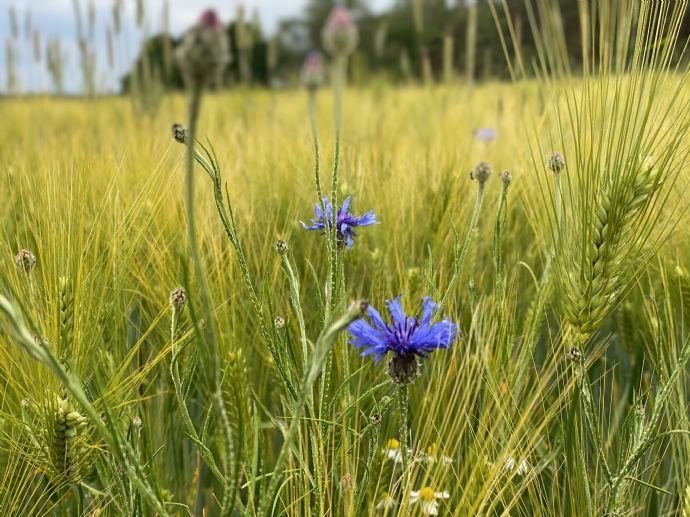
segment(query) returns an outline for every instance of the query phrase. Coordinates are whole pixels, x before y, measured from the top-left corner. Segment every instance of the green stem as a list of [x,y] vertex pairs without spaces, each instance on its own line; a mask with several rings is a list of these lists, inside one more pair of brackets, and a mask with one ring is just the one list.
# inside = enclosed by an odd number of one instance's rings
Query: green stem
[[[226,458],[229,466],[234,465],[236,461],[231,427],[222,395],[222,379],[219,364],[220,351],[218,334],[214,321],[209,292],[204,274],[196,231],[194,204],[195,183],[194,172],[195,153],[194,143],[201,102],[202,90],[200,86],[194,85],[191,90],[189,106],[188,145],[186,160],[186,205],[188,228],[188,237],[192,259],[194,266],[196,280],[199,290],[201,307],[210,332],[206,341],[210,348],[211,364],[209,365],[213,378],[212,396],[214,407],[224,433]],[[225,481],[224,502],[233,503],[236,489],[235,475],[225,475]],[[229,513],[230,508],[224,506],[223,513]]]
[[317,118],[316,91],[310,90],[308,94],[309,96],[309,114],[315,157],[315,182],[317,198],[319,203],[322,203],[323,194],[321,185],[320,172],[320,146],[318,137],[317,122]]
[[612,478],[612,474],[608,465],[599,433],[600,428],[597,413],[594,406],[594,400],[585,365],[584,357],[583,356],[578,364],[576,373],[579,390],[580,388],[580,399],[583,405],[585,416],[585,421],[595,446],[602,467],[608,483],[611,483]]
[[640,439],[636,441],[632,451],[625,461],[623,465],[612,480],[608,506],[610,510],[620,510],[619,495],[627,478],[631,476],[638,462],[658,437],[657,428],[662,418],[666,404],[675,389],[674,385],[684,371],[686,364],[690,358],[690,338],[684,345],[677,364],[671,374],[658,393],[652,414],[648,422],[644,427]]
[[398,418],[403,470],[402,475],[402,485],[401,487],[403,494],[406,489],[408,473],[409,430],[408,422],[409,414],[409,410],[408,385],[402,385],[398,387],[398,409],[399,413]]
[[347,313],[328,328],[323,331],[315,344],[309,368],[305,373],[299,394],[291,411],[291,421],[286,434],[272,474],[268,489],[265,493],[261,507],[261,515],[269,515],[272,503],[278,494],[279,483],[283,476],[283,470],[294,440],[297,436],[304,411],[306,401],[311,395],[313,385],[320,373],[332,346],[335,342],[339,333],[343,331],[350,323],[362,317],[368,305],[364,302],[356,302]]
[[329,314],[327,321],[334,314],[337,304],[336,291],[337,287],[338,257],[337,227],[338,187],[340,160],[340,150],[342,127],[342,100],[345,77],[344,70],[346,63],[345,58],[341,56],[336,59],[334,67],[334,103],[335,137],[334,157],[331,188],[331,202],[333,207],[331,225],[326,225],[329,229],[330,255],[329,267],[330,275]]
[[468,232],[465,239],[462,250],[458,253],[456,252],[455,256],[453,274],[448,284],[448,286],[439,304],[439,313],[443,310],[454,285],[461,273],[463,264],[477,226],[482,204],[484,193],[484,184],[479,182],[475,204]]

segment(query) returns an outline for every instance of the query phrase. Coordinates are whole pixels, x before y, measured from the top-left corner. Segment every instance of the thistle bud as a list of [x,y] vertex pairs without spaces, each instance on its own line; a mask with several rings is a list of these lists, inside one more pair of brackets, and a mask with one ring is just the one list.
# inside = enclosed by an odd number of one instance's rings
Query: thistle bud
[[179,47],[176,52],[176,57],[185,80],[190,86],[203,87],[209,80],[222,72],[230,59],[230,55],[226,33],[220,20],[214,10],[209,9],[202,14],[197,24],[186,32]]
[[282,256],[283,255],[287,254],[287,253],[289,249],[287,244],[285,240],[281,239],[279,239],[276,243],[275,248],[278,254]]
[[399,386],[403,386],[413,383],[421,374],[421,364],[414,354],[394,354],[392,358],[389,361],[387,367],[389,377]]
[[353,20],[350,12],[345,7],[337,6],[330,12],[322,33],[322,40],[324,47],[331,56],[347,56],[353,52],[358,42],[358,30]]
[[187,132],[185,128],[180,123],[176,123],[172,125],[172,134],[175,141],[181,144],[186,144]]
[[37,260],[35,255],[30,251],[26,249],[22,249],[15,257],[15,261],[18,268],[20,272],[22,271],[28,274],[35,268]]
[[491,173],[491,169],[490,165],[486,162],[480,162],[470,173],[470,179],[475,180],[482,186],[488,179]]
[[181,287],[175,289],[170,293],[169,300],[172,309],[178,311],[182,311],[186,305],[187,301],[187,298],[185,289]]
[[564,169],[566,164],[564,158],[562,154],[558,152],[553,152],[549,158],[547,163],[549,169],[556,174],[560,173]]
[[308,53],[304,62],[301,73],[301,80],[304,87],[310,92],[314,92],[324,84],[324,71],[323,60],[320,52],[313,50]]
[[506,186],[510,184],[512,180],[512,175],[510,171],[506,170],[501,173],[501,179],[504,185],[506,185]]
[[284,318],[280,316],[276,316],[274,320],[274,325],[277,330],[281,330],[285,328],[286,323]]

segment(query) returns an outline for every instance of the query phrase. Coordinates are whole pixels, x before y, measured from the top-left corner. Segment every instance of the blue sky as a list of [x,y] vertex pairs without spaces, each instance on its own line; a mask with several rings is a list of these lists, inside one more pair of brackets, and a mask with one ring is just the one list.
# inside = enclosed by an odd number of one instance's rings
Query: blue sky
[[[76,25],[72,0],[0,0],[0,42],[3,47],[0,52],[0,93],[7,90],[6,61],[6,42],[11,36],[9,9],[13,5],[17,13],[20,37],[14,44],[18,57],[19,80],[23,91],[44,90],[51,87],[44,60],[38,64],[34,62],[31,38],[25,37],[24,30],[27,11],[31,16],[31,26],[41,34],[42,54],[48,38],[60,38],[67,57],[65,77],[65,90],[73,93],[80,90],[81,78],[75,33]],[[179,34],[194,21],[204,8],[214,7],[226,21],[233,17],[240,3],[250,14],[255,8],[260,14],[264,32],[269,34],[274,31],[280,19],[301,14],[306,0],[169,0],[170,5],[171,29],[174,34]],[[116,44],[119,48],[120,63],[116,63],[114,69],[109,69],[106,56],[106,27],[112,24],[111,10],[115,0],[93,0],[96,11],[95,45],[97,53],[97,82],[100,91],[112,91],[117,87],[119,75],[128,68],[138,48],[142,35],[134,23],[136,0],[121,0],[124,7],[123,30]],[[144,0],[151,32],[158,32],[162,27],[162,10],[163,0]],[[373,10],[381,9],[391,4],[392,0],[369,0]],[[84,14],[89,0],[80,0]]]

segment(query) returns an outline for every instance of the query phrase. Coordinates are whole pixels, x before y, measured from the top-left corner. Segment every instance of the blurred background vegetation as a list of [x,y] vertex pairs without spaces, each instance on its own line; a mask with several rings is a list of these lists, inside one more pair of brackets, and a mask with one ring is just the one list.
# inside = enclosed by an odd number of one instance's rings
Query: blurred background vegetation
[[[360,33],[360,43],[350,65],[351,80],[359,84],[378,79],[385,79],[395,82],[438,82],[461,78],[471,81],[490,79],[508,79],[510,74],[499,34],[507,34],[509,30],[502,0],[490,5],[488,1],[460,0],[452,3],[445,0],[396,0],[388,11],[373,13],[366,0],[346,0],[345,4],[355,13]],[[281,86],[295,83],[304,55],[311,49],[319,47],[321,29],[332,7],[343,2],[335,0],[310,0],[301,16],[283,20],[274,36],[264,35],[258,13],[248,17],[241,6],[234,20],[226,26],[233,57],[224,77],[226,84],[241,83],[265,86]],[[544,16],[559,16],[564,27],[565,47],[575,70],[581,64],[582,48],[579,9],[587,9],[583,0],[555,0],[553,13],[528,8],[524,0],[505,0],[512,18],[512,28],[521,47],[522,56],[528,69],[536,66],[537,52],[532,34]],[[135,66],[141,74],[150,73],[161,76],[165,88],[182,88],[182,78],[174,61],[166,57],[166,49],[174,49],[180,40],[160,33],[149,39],[144,46]],[[682,39],[690,34],[690,16],[686,15],[680,34]],[[122,82],[125,92],[130,88],[132,75],[127,73]],[[499,14],[501,30],[497,28],[492,10]]]

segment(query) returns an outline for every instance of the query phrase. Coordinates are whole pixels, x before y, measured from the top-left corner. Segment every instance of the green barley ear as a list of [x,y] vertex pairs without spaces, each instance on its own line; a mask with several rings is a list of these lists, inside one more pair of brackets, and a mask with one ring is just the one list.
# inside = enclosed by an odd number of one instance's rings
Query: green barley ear
[[[657,169],[645,161],[642,166],[630,159],[626,165],[601,178],[591,217],[581,219],[576,226],[576,233],[567,239],[570,247],[563,250],[561,265],[562,270],[563,290],[566,294],[564,308],[567,321],[575,331],[578,343],[582,344],[597,330],[603,321],[611,312],[629,285],[629,272],[635,270],[644,254],[649,234],[645,229],[645,209],[651,205],[662,184],[662,179]],[[623,175],[623,181],[617,181],[617,175]]]
[[249,427],[253,417],[251,404],[252,396],[246,360],[240,348],[229,353],[224,384],[225,399],[229,419],[231,423],[233,433],[235,437],[234,443],[237,448],[235,455],[235,463],[232,474],[239,477],[239,468],[241,464],[247,465],[249,461],[247,454],[251,446],[252,435],[243,431]]
[[61,359],[65,359],[71,348],[73,340],[74,324],[74,303],[73,292],[70,283],[66,277],[59,277],[59,310],[60,314],[59,318],[60,330],[60,340],[59,347]]
[[51,468],[49,472],[55,483],[78,484],[88,472],[90,466],[89,439],[90,431],[87,419],[76,410],[67,396],[58,395],[55,402],[49,405],[51,419],[47,422],[46,439],[48,446],[48,457]]

